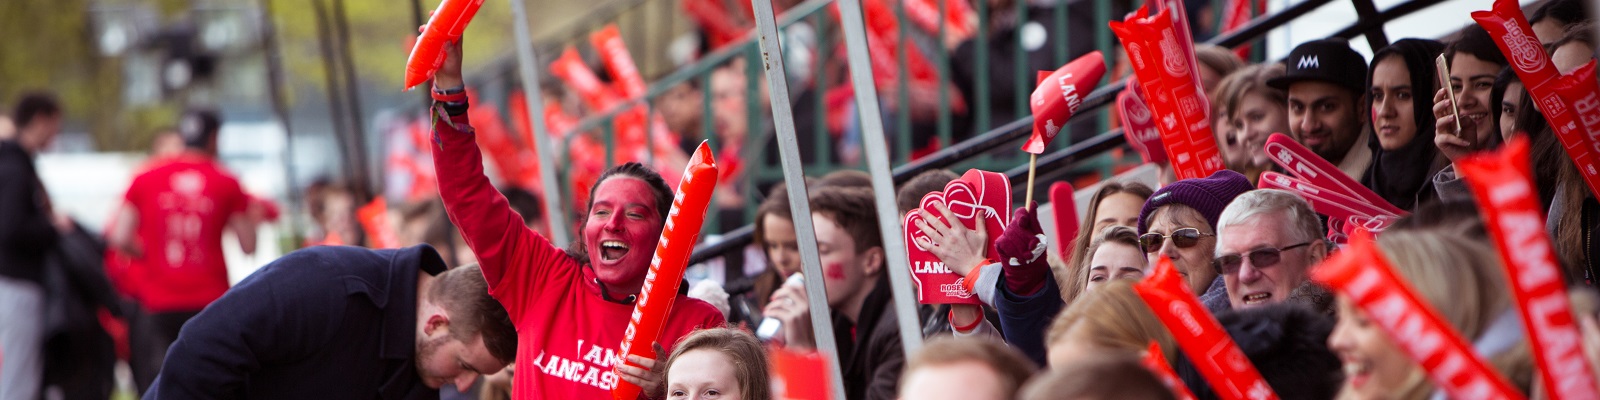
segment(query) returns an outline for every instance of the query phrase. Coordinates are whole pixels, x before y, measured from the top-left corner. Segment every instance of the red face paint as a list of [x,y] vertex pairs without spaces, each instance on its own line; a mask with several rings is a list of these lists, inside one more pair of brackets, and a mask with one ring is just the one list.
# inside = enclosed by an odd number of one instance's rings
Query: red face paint
[[1134,289],[1168,330],[1194,365],[1221,398],[1229,400],[1263,400],[1279,399],[1241,350],[1219,323],[1206,309],[1175,270],[1170,259],[1162,255],[1152,274],[1135,285]]
[[1595,378],[1584,355],[1581,336],[1571,312],[1568,298],[1554,250],[1544,229],[1544,220],[1531,177],[1527,136],[1516,136],[1501,151],[1476,155],[1456,164],[1476,196],[1497,246],[1526,330],[1534,343],[1532,347],[1544,386],[1551,399],[1600,399]]
[[[583,230],[585,247],[598,278],[612,290],[621,293],[631,293],[644,278],[652,256],[651,252],[662,239],[662,216],[655,209],[655,197],[648,184],[637,178],[622,176],[613,176],[599,183]],[[607,249],[606,243],[615,241],[622,243],[622,249]]]
[[1493,399],[1523,399],[1521,395],[1491,368],[1433,308],[1419,298],[1405,280],[1394,272],[1387,259],[1378,250],[1369,236],[1359,236],[1351,240],[1351,247],[1338,253],[1312,270],[1313,279],[1338,291],[1340,295],[1347,296],[1368,314],[1370,320],[1382,328],[1426,370],[1435,383],[1452,398]]
[[[675,196],[657,245],[646,276],[620,348],[620,354],[638,356],[648,359],[657,359],[652,343],[657,342],[676,296],[691,252],[698,237],[715,185],[717,170],[708,142],[702,142],[689,161],[679,185],[681,189]],[[638,398],[642,389],[638,386],[620,380],[612,392],[614,400],[632,400]],[[635,252],[644,253],[647,247],[629,249],[628,256],[636,256]],[[622,194],[637,195],[637,189],[625,186]],[[644,185],[639,179],[625,179],[620,181]],[[597,194],[597,198],[609,198],[610,193]],[[601,185],[620,180],[609,179]]]
[[824,267],[824,274],[825,278],[835,280],[841,280],[846,279],[846,275],[844,271],[844,267],[838,263],[830,263]]

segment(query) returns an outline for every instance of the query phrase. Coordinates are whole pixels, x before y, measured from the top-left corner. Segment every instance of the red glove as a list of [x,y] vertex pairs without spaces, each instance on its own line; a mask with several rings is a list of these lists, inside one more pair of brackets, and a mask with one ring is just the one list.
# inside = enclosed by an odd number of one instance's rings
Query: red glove
[[1044,234],[1032,206],[1035,202],[1030,202],[1030,207],[1019,208],[1015,210],[1008,225],[997,239],[995,245],[1004,272],[1005,284],[1011,292],[1021,296],[1031,296],[1044,286],[1049,267],[1044,256],[1046,249]]

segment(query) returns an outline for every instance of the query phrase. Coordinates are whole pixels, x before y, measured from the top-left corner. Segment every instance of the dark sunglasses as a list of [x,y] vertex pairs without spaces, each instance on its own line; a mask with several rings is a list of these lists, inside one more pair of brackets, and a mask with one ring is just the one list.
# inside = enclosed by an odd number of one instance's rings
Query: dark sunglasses
[[1214,234],[1201,232],[1196,228],[1182,228],[1174,231],[1168,235],[1164,235],[1153,232],[1144,234],[1139,237],[1139,242],[1143,250],[1147,253],[1153,253],[1159,251],[1164,241],[1170,238],[1175,246],[1179,248],[1189,248],[1195,246],[1201,237],[1214,236]]
[[1309,245],[1313,242],[1302,243],[1280,248],[1267,248],[1254,250],[1241,255],[1228,255],[1216,258],[1213,262],[1213,266],[1218,274],[1234,274],[1238,272],[1245,258],[1247,258],[1255,268],[1267,268],[1275,265],[1281,261],[1281,253]]

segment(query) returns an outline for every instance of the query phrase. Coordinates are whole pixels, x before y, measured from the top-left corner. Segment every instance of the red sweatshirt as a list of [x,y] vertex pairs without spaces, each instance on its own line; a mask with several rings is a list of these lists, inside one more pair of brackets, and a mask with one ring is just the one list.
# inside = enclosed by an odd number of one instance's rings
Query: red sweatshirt
[[[519,334],[512,398],[517,399],[610,399],[610,390],[620,381],[614,367],[622,360],[618,352],[634,306],[603,300],[592,269],[578,264],[574,259],[526,226],[483,173],[483,159],[465,115],[449,117],[437,109],[434,127],[436,144],[432,150],[441,195],[450,218],[458,227],[479,261],[492,295],[505,306]],[[659,342],[668,353],[680,338],[699,328],[724,326],[724,315],[701,300],[678,296]]]

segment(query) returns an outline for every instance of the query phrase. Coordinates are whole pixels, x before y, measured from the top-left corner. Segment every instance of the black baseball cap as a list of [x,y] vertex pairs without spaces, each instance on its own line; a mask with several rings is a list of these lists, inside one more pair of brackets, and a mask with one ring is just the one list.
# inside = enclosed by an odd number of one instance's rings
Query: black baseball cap
[[1357,93],[1366,92],[1367,62],[1363,56],[1350,48],[1347,41],[1340,39],[1322,39],[1301,44],[1292,50],[1285,60],[1286,72],[1283,76],[1266,81],[1267,85],[1276,89],[1285,90],[1293,83],[1304,81],[1321,81],[1347,88]]

